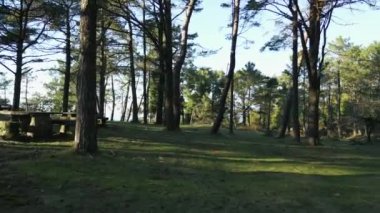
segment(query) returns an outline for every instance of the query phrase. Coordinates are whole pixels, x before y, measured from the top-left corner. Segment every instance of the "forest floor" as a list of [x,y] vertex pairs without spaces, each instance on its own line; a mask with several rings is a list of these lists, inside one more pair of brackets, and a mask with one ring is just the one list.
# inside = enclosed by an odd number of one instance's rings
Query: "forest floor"
[[376,143],[369,145],[352,145],[346,142],[324,141],[324,146],[314,147],[294,144],[290,139],[277,139],[266,137],[258,133],[249,131],[237,131],[233,136],[226,133],[214,136],[209,134],[209,129],[186,127],[180,132],[170,133],[163,131],[161,127],[111,123],[108,127],[100,129],[99,140],[100,153],[94,156],[73,154],[70,142],[36,142],[24,143],[5,141],[0,142],[0,212],[235,212],[380,212],[380,144]]

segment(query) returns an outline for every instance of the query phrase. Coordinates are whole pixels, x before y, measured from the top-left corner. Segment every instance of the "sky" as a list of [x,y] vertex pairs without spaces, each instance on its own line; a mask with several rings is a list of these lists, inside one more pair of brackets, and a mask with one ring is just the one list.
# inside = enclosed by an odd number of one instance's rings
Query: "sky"
[[[232,31],[226,27],[231,19],[230,9],[220,8],[221,1],[211,0],[202,0],[203,11],[193,14],[193,18],[190,25],[190,33],[198,32],[198,39],[195,41],[205,48],[212,49],[221,49],[217,54],[206,57],[199,57],[195,60],[194,64],[199,67],[210,67],[217,70],[226,70],[229,61],[230,45],[230,41],[225,39],[226,35]],[[277,52],[267,51],[261,52],[260,48],[271,38],[273,34],[278,32],[274,23],[277,17],[267,12],[258,16],[257,21],[262,24],[260,27],[255,27],[244,33],[238,39],[238,47],[236,53],[236,70],[243,68],[248,61],[254,62],[259,70],[266,75],[271,76],[278,76],[285,69],[290,62],[291,51],[288,49]],[[357,45],[367,45],[374,41],[380,41],[380,28],[377,21],[380,20],[380,10],[376,11],[368,9],[366,6],[361,6],[358,10],[354,11],[342,8],[334,11],[334,18],[328,30],[328,41],[332,41],[340,35],[345,38],[349,37],[351,42]],[[254,40],[253,44],[247,44],[245,39]]]
[[[230,9],[220,8],[220,3],[225,1],[215,0],[203,0],[202,4],[203,10],[200,12],[194,13],[190,25],[190,33],[198,33],[198,37],[195,42],[207,49],[215,50],[220,49],[217,54],[206,57],[199,57],[194,60],[194,64],[198,67],[209,67],[215,70],[220,70],[225,71],[229,63],[230,41],[225,38],[232,31],[226,27],[231,18]],[[268,13],[258,15],[257,21],[261,23],[261,27],[255,27],[241,35],[238,39],[238,45],[236,53],[236,70],[243,68],[246,63],[250,61],[255,63],[257,68],[264,74],[268,76],[278,76],[285,69],[290,62],[291,51],[288,49],[277,52],[265,51],[260,53],[260,47],[271,38],[273,34],[279,33],[274,23],[278,17]],[[337,36],[349,37],[354,44],[359,45],[367,45],[375,41],[380,41],[380,27],[378,27],[378,20],[380,20],[380,10],[376,11],[368,9],[368,7],[360,7],[358,11],[353,12],[347,9],[341,9],[334,11],[334,21],[331,25],[328,32],[328,40],[333,41]],[[43,92],[43,83],[50,80],[49,73],[43,72],[34,73],[39,77],[33,79],[31,83],[30,94],[34,91]],[[11,99],[13,95],[13,83],[8,89],[7,98]],[[254,44],[246,44],[246,39],[254,41]],[[47,62],[39,65],[47,69]],[[14,76],[7,77],[13,80]],[[4,71],[2,67],[0,67],[0,71]],[[42,67],[36,67],[37,70]],[[1,93],[0,97],[4,97]],[[51,65],[55,63],[48,63]]]

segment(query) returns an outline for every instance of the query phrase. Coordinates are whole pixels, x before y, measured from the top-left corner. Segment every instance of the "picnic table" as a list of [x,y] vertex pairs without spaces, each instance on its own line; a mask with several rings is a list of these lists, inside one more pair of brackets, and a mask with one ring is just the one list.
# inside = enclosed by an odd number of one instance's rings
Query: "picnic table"
[[[47,139],[52,137],[53,133],[53,125],[59,125],[59,133],[63,134],[67,133],[71,126],[75,126],[76,118],[76,112],[38,112],[16,111],[0,111],[0,120],[6,121],[10,122],[9,126],[10,125],[14,131],[25,133],[28,136],[35,138]],[[100,125],[104,125],[108,118],[97,118]]]
[[11,110],[12,106],[8,104],[1,104],[0,106],[0,110]]
[[0,111],[0,114],[3,121],[9,121],[11,126],[15,126],[13,131],[17,131],[16,134],[20,133],[18,132],[26,133],[26,135],[35,138],[47,138],[51,137],[53,128],[50,116],[53,113],[47,112],[38,112],[16,111]]

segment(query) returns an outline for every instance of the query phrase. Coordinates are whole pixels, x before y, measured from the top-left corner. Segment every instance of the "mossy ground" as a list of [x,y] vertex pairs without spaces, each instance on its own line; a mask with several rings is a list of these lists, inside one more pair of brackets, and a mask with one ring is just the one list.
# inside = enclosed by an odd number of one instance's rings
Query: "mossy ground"
[[0,142],[0,206],[2,212],[292,212],[380,212],[380,144],[364,145],[350,145],[344,142],[324,141],[324,146],[316,147],[295,144],[287,139],[281,140],[263,136],[258,133],[247,131],[237,131],[233,136],[226,133],[210,136],[208,128],[197,127],[184,127],[181,132],[169,133],[158,127],[115,123],[111,123],[105,128],[100,130],[99,135],[100,153],[94,156],[72,154],[71,142],[34,142],[28,143]]

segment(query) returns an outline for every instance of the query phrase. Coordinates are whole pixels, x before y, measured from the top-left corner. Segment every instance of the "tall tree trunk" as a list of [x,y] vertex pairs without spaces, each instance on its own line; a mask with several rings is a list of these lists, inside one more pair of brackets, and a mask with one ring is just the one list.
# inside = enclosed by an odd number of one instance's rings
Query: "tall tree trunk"
[[278,138],[282,138],[286,136],[285,135],[287,128],[289,124],[291,108],[293,102],[292,97],[294,92],[292,87],[290,90],[289,88],[288,96],[287,94],[286,100],[284,104],[285,105],[283,109],[283,114],[281,122],[281,127]]
[[100,49],[101,59],[101,63],[99,75],[99,105],[98,103],[99,110],[98,115],[99,113],[99,117],[103,118],[104,116],[105,99],[106,85],[106,80],[105,75],[106,77],[107,64],[106,45],[106,33],[107,29],[105,25],[104,17],[102,17],[101,20],[101,31],[100,35],[101,35]]
[[246,107],[247,109],[246,102],[246,97],[244,93],[244,96],[242,98],[242,120],[243,126],[247,126],[247,111]]
[[63,94],[62,107],[62,111],[64,112],[68,112],[69,92],[71,73],[71,35],[70,16],[70,9],[66,7],[66,29],[65,36],[66,34],[65,43],[65,53],[66,57],[65,64],[64,83]]
[[338,137],[340,140],[342,136],[341,129],[341,82],[340,69],[338,66],[337,75],[337,93],[337,123]]
[[[160,70],[159,79],[157,87],[157,94],[156,113],[156,120],[155,124],[160,125],[164,124],[163,123],[163,111],[164,95],[165,77],[163,72],[164,71]],[[160,67],[163,67],[163,63],[164,62],[160,61]]]
[[[12,106],[12,110],[18,110],[20,107],[21,85],[22,75],[23,60],[24,44],[24,39],[26,38],[27,16],[24,11],[25,10],[24,6],[25,1],[20,1],[20,12],[18,20],[18,26],[19,32],[16,51],[16,68],[14,86],[14,93]],[[28,8],[31,6],[25,6]],[[26,9],[27,12],[29,10],[27,9]]]
[[180,73],[186,57],[188,45],[187,46],[188,40],[188,31],[189,25],[194,8],[197,0],[188,0],[186,12],[186,17],[184,21],[184,23],[181,29],[181,30],[180,52],[178,57],[176,60],[175,65],[173,71],[174,81],[173,79],[174,89],[173,87],[174,93],[173,92],[174,99],[174,103],[173,108],[175,127],[174,125],[175,130],[180,128],[180,126],[181,104],[180,81]]
[[17,46],[16,64],[16,68],[14,86],[14,95],[13,99],[12,110],[18,110],[20,106],[21,85],[22,77],[22,72],[23,56],[22,52],[23,46],[22,41],[20,41]]
[[125,120],[125,119],[127,108],[129,96],[130,84],[130,80],[127,84],[127,90],[124,101],[123,107],[122,109],[120,121],[124,122]]
[[[250,105],[247,112],[247,116],[248,126],[251,126],[251,122],[250,113],[251,110]],[[249,89],[248,92],[248,97],[251,97],[251,89]]]
[[227,96],[228,94],[229,88],[234,77],[234,72],[236,60],[235,57],[236,46],[238,34],[239,21],[240,5],[240,0],[234,0],[233,3],[233,8],[234,6],[233,13],[232,34],[231,46],[230,59],[230,65],[227,77],[227,80],[224,86],[220,102],[220,107],[219,111],[212,128],[210,133],[214,134],[218,133],[219,130],[222,123],[223,117],[225,112],[225,108]]
[[306,72],[305,70],[303,77],[303,101],[302,99],[303,103],[303,110],[302,123],[304,134],[305,134],[307,127],[307,116],[306,116],[308,109],[307,109],[306,86]]
[[132,112],[132,122],[134,123],[138,123],[138,107],[137,98],[135,72],[134,57],[134,53],[133,40],[134,42],[133,35],[133,30],[132,23],[128,13],[128,18],[129,38],[129,43],[128,47],[130,58],[130,69],[131,87],[133,108]]
[[234,126],[234,79],[231,80],[230,97],[230,108],[229,121],[230,119],[229,126],[229,133],[232,134],[233,134],[234,130],[233,128]]
[[248,110],[247,114],[247,118],[248,126],[251,126],[251,118],[250,113],[251,115],[250,110]]
[[328,137],[333,137],[333,134],[332,134],[334,130],[333,127],[334,127],[333,122],[333,113],[332,98],[332,92],[331,85],[329,82],[328,86],[327,95],[327,123],[327,133]]
[[[147,124],[148,122],[148,102],[147,83],[147,55],[146,51],[147,47],[146,34],[145,30],[143,30],[143,100],[144,107],[143,105],[143,120],[144,124]],[[144,27],[146,24],[146,9],[145,0],[143,0],[143,21]]]
[[141,95],[140,100],[138,104],[138,108],[140,111],[141,107],[142,103],[143,105],[144,96],[142,96]]
[[263,128],[263,120],[262,122],[263,118],[262,113],[263,115],[262,111],[263,113],[262,106],[260,103],[259,110],[259,124],[260,128]]
[[305,57],[309,80],[309,97],[308,104],[309,102],[308,120],[307,135],[310,145],[314,146],[320,144],[319,137],[319,106],[320,84],[320,76],[318,63],[319,61],[319,51],[321,31],[321,26],[320,17],[321,19],[320,9],[318,5],[319,0],[311,0],[309,7],[310,15],[309,22],[309,26],[306,32],[308,33],[309,41],[309,48],[307,47],[306,40],[304,36],[302,26],[298,26],[300,31],[303,50],[303,53]]
[[28,75],[26,74],[24,74],[25,80],[25,110],[28,111],[29,111],[28,96],[28,92],[29,82]]
[[164,11],[163,1],[161,0],[159,2],[159,19],[156,20],[157,24],[158,32],[158,42],[157,51],[159,55],[159,67],[160,71],[158,84],[157,87],[157,91],[156,114],[156,122],[154,122],[158,125],[162,125],[163,123],[163,114],[164,98],[165,78],[166,66],[165,68],[164,47],[164,28],[163,23],[165,18],[163,9]]
[[152,74],[150,71],[148,74],[147,86],[146,93],[147,109],[149,119],[149,123],[152,123],[152,118],[150,108],[151,110],[150,95],[150,90],[151,82]]
[[317,79],[316,82],[311,81],[310,83],[309,90],[309,98],[308,102],[309,107],[308,116],[308,126],[307,135],[309,138],[309,144],[314,146],[315,145],[319,145],[319,82]]
[[266,133],[269,135],[271,134],[271,117],[272,101],[272,96],[271,91],[268,95],[268,104],[267,119]]
[[75,134],[75,151],[79,153],[95,153],[98,149],[97,143],[96,106],[96,34],[97,12],[97,6],[96,1],[88,0],[81,0],[80,35],[80,68],[77,79],[78,84],[77,87],[77,110]]
[[292,10],[292,19],[293,17],[292,24],[292,84],[293,82],[292,88],[293,92],[291,100],[292,100],[292,112],[293,128],[293,132],[296,142],[299,143],[301,142],[300,137],[300,133],[299,112],[299,102],[298,81],[299,76],[298,55],[298,15],[296,5],[298,4],[298,0],[291,0],[293,1]]
[[116,98],[114,86],[114,78],[112,74],[111,77],[111,84],[112,100],[112,107],[110,121],[113,121],[114,119],[114,115],[116,103]]
[[175,122],[173,109],[174,103],[173,80],[174,80],[173,75],[172,58],[173,60],[172,41],[172,25],[171,4],[171,0],[164,0],[164,22],[163,20],[164,38],[163,47],[165,70],[165,123],[167,131],[173,131],[178,130]]
[[327,121],[328,125],[328,128],[330,128],[334,125],[332,125],[333,121],[333,108],[331,98],[332,95],[330,94],[332,93],[331,89],[331,85],[329,82],[328,86],[328,90],[327,93],[328,91],[327,104],[327,114],[328,120],[327,118],[328,122]]
[[364,118],[365,128],[365,134],[367,138],[367,142],[369,143],[373,141],[371,141],[371,136],[372,132],[375,122],[372,118]]
[[133,102],[131,102],[128,113],[127,120],[125,121],[129,122],[133,109]]

